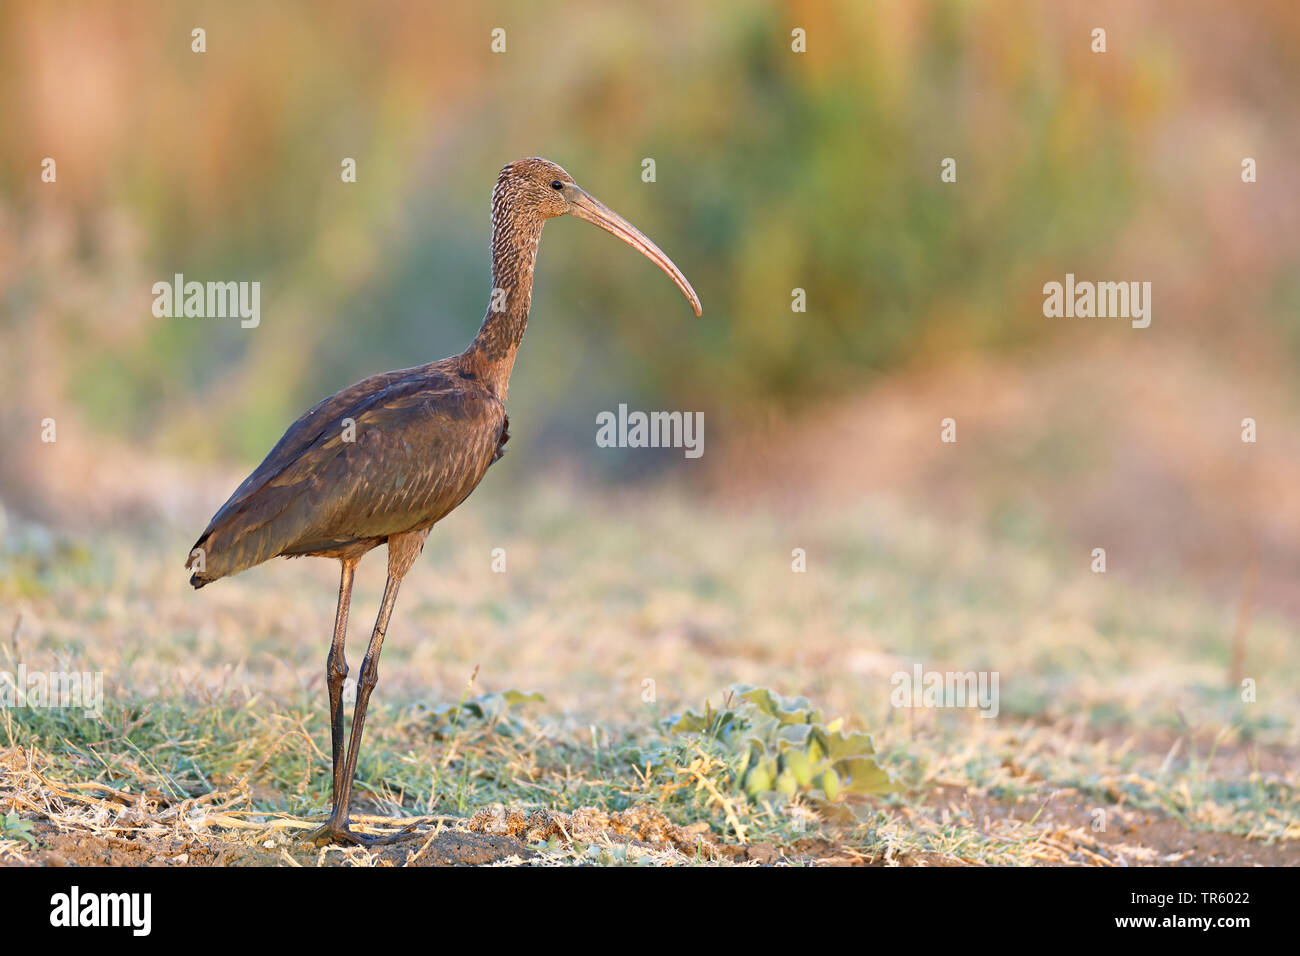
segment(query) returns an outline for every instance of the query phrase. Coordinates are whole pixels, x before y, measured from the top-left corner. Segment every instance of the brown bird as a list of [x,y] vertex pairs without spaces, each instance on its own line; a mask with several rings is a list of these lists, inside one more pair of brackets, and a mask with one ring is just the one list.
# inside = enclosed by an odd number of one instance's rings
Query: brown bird
[[[410,836],[365,837],[349,830],[350,793],[369,699],[378,678],[378,661],[401,581],[421,551],[431,527],[470,495],[508,441],[507,386],[529,315],[534,268],[542,229],[548,219],[568,214],[602,227],[648,257],[672,279],[700,317],[701,303],[684,275],[648,237],[578,186],[562,167],[541,158],[528,158],[502,168],[492,195],[492,299],[477,335],[466,351],[433,363],[371,376],[321,401],[293,423],[264,460],[215,515],[194,546],[186,565],[195,589],[278,556],[318,556],[340,560],[342,569],[334,632],[326,667],[331,716],[333,795],[330,819],[308,837],[315,842],[379,843]],[[354,570],[367,551],[388,544],[388,573],[382,601],[358,677],[353,722],[344,759],[342,689],[348,670],[344,650]]]

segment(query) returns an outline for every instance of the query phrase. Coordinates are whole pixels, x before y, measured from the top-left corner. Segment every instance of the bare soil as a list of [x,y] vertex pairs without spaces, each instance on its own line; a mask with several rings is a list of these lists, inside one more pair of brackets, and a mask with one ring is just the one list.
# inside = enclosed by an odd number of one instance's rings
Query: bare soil
[[[966,865],[969,861],[943,854],[908,852],[892,855],[869,853],[824,837],[806,837],[784,847],[764,842],[745,844],[719,841],[702,826],[677,827],[652,808],[636,808],[618,815],[588,808],[569,814],[534,809],[492,808],[448,828],[423,830],[406,842],[371,849],[314,847],[303,840],[281,834],[265,839],[239,830],[159,837],[144,832],[128,837],[64,831],[44,820],[33,827],[38,846],[2,861],[9,865],[62,866],[149,866],[330,865],[431,866],[530,865],[544,860],[538,846],[549,842],[570,849],[587,841],[643,851],[644,862],[681,863],[693,861],[750,865],[887,866]],[[1232,834],[1191,830],[1172,818],[1155,813],[1111,809],[1105,830],[1094,830],[1094,814],[1079,795],[1064,791],[1045,804],[988,800],[954,786],[937,790],[915,810],[969,814],[987,823],[1012,820],[1032,826],[1039,841],[1059,854],[1048,865],[1112,865],[1217,866],[1300,866],[1300,846],[1294,841],[1268,843]]]

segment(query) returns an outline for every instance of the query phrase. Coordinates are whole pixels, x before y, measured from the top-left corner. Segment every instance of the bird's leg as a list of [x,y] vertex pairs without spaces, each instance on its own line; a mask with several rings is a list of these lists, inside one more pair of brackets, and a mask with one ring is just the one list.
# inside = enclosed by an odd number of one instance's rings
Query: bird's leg
[[[387,580],[381,606],[367,650],[358,675],[355,708],[347,752],[346,762],[342,762],[342,710],[340,705],[332,715],[333,725],[336,732],[335,741],[334,783],[332,811],[328,823],[308,836],[316,843],[333,842],[368,844],[375,841],[352,833],[348,826],[351,787],[357,761],[369,698],[377,680],[377,663],[401,579],[390,575]],[[331,706],[336,704],[331,686]]]
[[332,758],[332,798],[336,801],[341,791],[344,750],[344,716],[342,704],[342,692],[348,669],[344,652],[351,594],[357,559],[344,557],[341,561],[342,570],[334,633],[326,667],[330,707]]
[[416,835],[408,830],[385,837],[368,837],[353,833],[348,826],[351,789],[363,733],[369,698],[378,680],[378,661],[401,581],[420,551],[428,529],[424,531],[389,537],[389,571],[381,605],[370,641],[358,675],[355,707],[346,760],[341,772],[336,767],[335,779],[340,785],[335,788],[331,817],[324,826],[310,835],[314,842],[333,842],[369,845],[395,842]]
[[[332,806],[336,806],[342,790],[342,774],[344,763],[344,713],[342,703],[342,692],[348,669],[345,657],[345,643],[354,575],[358,558],[343,558],[334,632],[327,660],[326,673],[330,710],[332,765]],[[329,835],[329,824],[309,832],[308,839],[316,841]]]

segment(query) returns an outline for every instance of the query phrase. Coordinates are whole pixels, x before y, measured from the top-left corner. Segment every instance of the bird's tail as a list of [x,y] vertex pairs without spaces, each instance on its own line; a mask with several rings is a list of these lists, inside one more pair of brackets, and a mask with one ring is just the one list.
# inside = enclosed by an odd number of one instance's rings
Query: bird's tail
[[206,533],[195,542],[186,561],[185,567],[194,571],[189,580],[193,588],[197,590],[217,579],[221,575],[210,575],[207,570],[207,554],[205,545],[210,535]]
[[185,566],[193,572],[189,582],[196,590],[223,577],[231,576],[282,554],[289,554],[295,539],[303,537],[301,516],[297,513],[275,513],[269,520],[242,510],[211,524],[192,547]]
[[230,576],[269,559],[279,553],[281,542],[256,537],[250,538],[238,535],[236,530],[222,525],[204,532],[192,548],[185,566],[194,572],[188,581],[196,590],[221,578]]

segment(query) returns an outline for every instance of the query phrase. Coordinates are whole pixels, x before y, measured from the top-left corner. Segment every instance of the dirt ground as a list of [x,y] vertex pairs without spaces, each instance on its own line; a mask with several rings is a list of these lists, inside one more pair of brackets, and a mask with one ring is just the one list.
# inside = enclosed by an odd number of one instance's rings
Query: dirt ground
[[[651,806],[612,813],[588,807],[567,813],[531,807],[504,807],[497,804],[465,818],[389,818],[354,812],[354,828],[361,833],[382,834],[414,829],[411,836],[399,843],[371,848],[314,846],[304,839],[313,822],[270,815],[251,815],[245,827],[164,827],[147,821],[143,826],[76,827],[50,819],[37,820],[31,830],[36,845],[0,840],[0,864],[23,866],[527,866],[584,863],[847,866],[957,866],[975,863],[958,855],[906,849],[871,851],[835,839],[833,830],[779,844],[765,841],[742,843],[720,839],[705,822],[682,827]],[[905,805],[881,808],[884,813],[908,817],[911,823],[942,825],[963,817],[985,832],[1019,832],[1043,866],[1300,866],[1300,841],[1260,841],[1229,833],[1196,830],[1163,813],[1114,807],[1100,820],[1083,793],[1060,789],[1043,802],[999,800],[956,786],[943,786]]]
[[[38,823],[33,830],[42,848],[6,853],[0,860],[7,865],[54,866],[147,866],[342,865],[419,866],[529,865],[544,862],[539,852],[519,837],[524,834],[477,832],[473,823],[441,828],[430,826],[409,842],[370,849],[312,847],[304,841],[277,837],[258,842],[227,833],[160,837],[142,834],[133,837],[61,832],[50,823]],[[1044,809],[965,798],[962,793],[943,793],[935,798],[964,803],[980,817],[1026,821],[1037,816],[1044,844],[1061,852],[1055,865],[1283,866],[1300,866],[1300,847],[1293,841],[1270,845],[1230,834],[1190,831],[1171,819],[1148,813],[1126,813],[1106,832],[1093,832],[1091,816],[1084,808],[1059,801]],[[699,861],[762,865],[883,866],[962,865],[962,861],[930,854],[868,855],[821,838],[806,838],[789,845],[719,843],[700,837]],[[607,839],[645,857],[660,862],[691,862],[693,847],[663,837],[658,842],[610,832]]]

